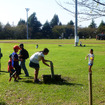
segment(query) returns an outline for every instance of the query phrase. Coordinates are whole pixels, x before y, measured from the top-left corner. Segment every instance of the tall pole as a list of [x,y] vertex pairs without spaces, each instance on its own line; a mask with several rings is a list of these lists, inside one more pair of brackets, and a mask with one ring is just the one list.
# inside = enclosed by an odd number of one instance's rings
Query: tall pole
[[28,38],[28,14],[29,8],[25,8],[27,13],[27,40]]
[[77,15],[78,17],[77,6],[77,0],[75,0],[75,46],[77,46],[79,41],[79,37],[77,35],[77,27],[78,25],[77,24],[78,20],[77,17],[78,19]]
[[1,70],[1,47],[0,49],[0,72]]
[[89,84],[89,105],[92,105],[92,72],[89,72],[88,76]]
[[0,72],[1,70],[1,57],[3,56],[1,52],[1,47],[0,50]]

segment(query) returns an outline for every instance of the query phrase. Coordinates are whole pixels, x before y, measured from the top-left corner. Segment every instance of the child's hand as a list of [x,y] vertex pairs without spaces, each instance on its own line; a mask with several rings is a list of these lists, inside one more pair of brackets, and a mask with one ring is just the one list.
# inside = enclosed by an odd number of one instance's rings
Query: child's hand
[[52,67],[50,65],[47,67]]
[[87,60],[87,56],[86,55],[85,60]]
[[20,61],[23,61],[23,59],[20,59]]

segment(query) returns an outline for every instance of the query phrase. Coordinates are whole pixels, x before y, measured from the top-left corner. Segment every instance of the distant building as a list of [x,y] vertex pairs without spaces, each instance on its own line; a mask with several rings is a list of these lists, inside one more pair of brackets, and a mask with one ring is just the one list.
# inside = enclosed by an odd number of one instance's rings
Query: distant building
[[105,40],[105,34],[99,34],[97,35],[96,36],[96,40]]

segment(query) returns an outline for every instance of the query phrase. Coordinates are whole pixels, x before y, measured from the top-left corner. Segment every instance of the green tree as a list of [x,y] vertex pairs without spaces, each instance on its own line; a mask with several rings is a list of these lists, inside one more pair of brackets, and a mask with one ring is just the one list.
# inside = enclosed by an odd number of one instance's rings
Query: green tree
[[[60,37],[65,38],[72,37],[73,34],[74,36],[74,28],[69,25],[67,25],[69,26],[63,25],[61,26],[55,26],[52,30],[53,34],[53,38],[59,38]],[[62,35],[63,33],[63,37]]]
[[66,25],[74,26],[74,22],[72,20]]
[[3,27],[0,21],[0,33],[2,31]]
[[102,20],[98,28],[105,26],[105,22]]
[[3,30],[3,34],[2,38],[5,39],[11,39],[13,36],[13,31],[11,26],[8,22],[4,27]]
[[96,28],[97,27],[95,22],[92,18],[92,21],[88,27],[91,28]]
[[42,28],[43,39],[44,38],[52,38],[52,30],[50,25],[48,21],[46,21]]
[[96,32],[95,34],[96,29],[94,28],[80,28],[79,30],[78,28],[78,32],[79,38],[84,38],[82,37],[86,38],[90,38],[88,37],[95,38],[96,36]]
[[57,25],[59,25],[59,19],[58,15],[55,14],[50,23],[50,24],[52,28]]
[[14,38],[17,39],[26,39],[27,38],[26,33],[26,25],[25,24],[21,25],[23,24],[19,25],[15,27],[13,27],[14,33]]
[[1,22],[0,23],[0,39],[3,39],[3,26]]
[[26,24],[25,20],[20,19],[20,22],[19,20],[18,25],[22,25]]
[[[34,12],[28,19],[29,26],[31,33],[31,38],[37,38],[38,36],[37,35],[39,35],[40,29],[42,25],[41,25],[40,21],[37,20],[36,13]],[[38,33],[39,34],[37,34],[37,33]]]
[[74,34],[74,27],[71,25],[67,25],[65,28],[64,34],[64,38],[68,38],[67,39],[70,37],[71,38]]
[[97,34],[104,33],[105,33],[105,22],[102,20],[97,30]]
[[63,25],[61,24],[63,23],[59,22],[59,26]]

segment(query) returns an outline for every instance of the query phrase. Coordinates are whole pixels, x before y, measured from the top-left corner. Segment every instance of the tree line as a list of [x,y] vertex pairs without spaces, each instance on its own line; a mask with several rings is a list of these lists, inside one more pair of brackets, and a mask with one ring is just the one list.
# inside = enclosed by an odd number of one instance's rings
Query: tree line
[[[29,16],[28,21],[28,25],[29,29],[28,27],[29,37],[31,39],[52,39],[65,38],[67,39],[74,38],[74,23],[71,19],[66,25],[62,25],[62,24],[59,20],[59,19],[58,15],[55,14],[50,22],[47,21],[42,25],[40,21],[37,19],[36,14],[35,12]],[[20,19],[17,25],[18,26],[11,26],[8,22],[6,25],[2,25],[2,23],[0,23],[0,39],[27,39],[27,32],[26,28],[27,26],[27,22],[24,21],[26,20]],[[103,19],[98,27],[97,26],[94,20],[93,19],[89,26],[84,28],[82,27],[78,27],[78,34],[79,38],[95,38],[97,34],[101,33],[105,33],[105,21],[104,23]]]

